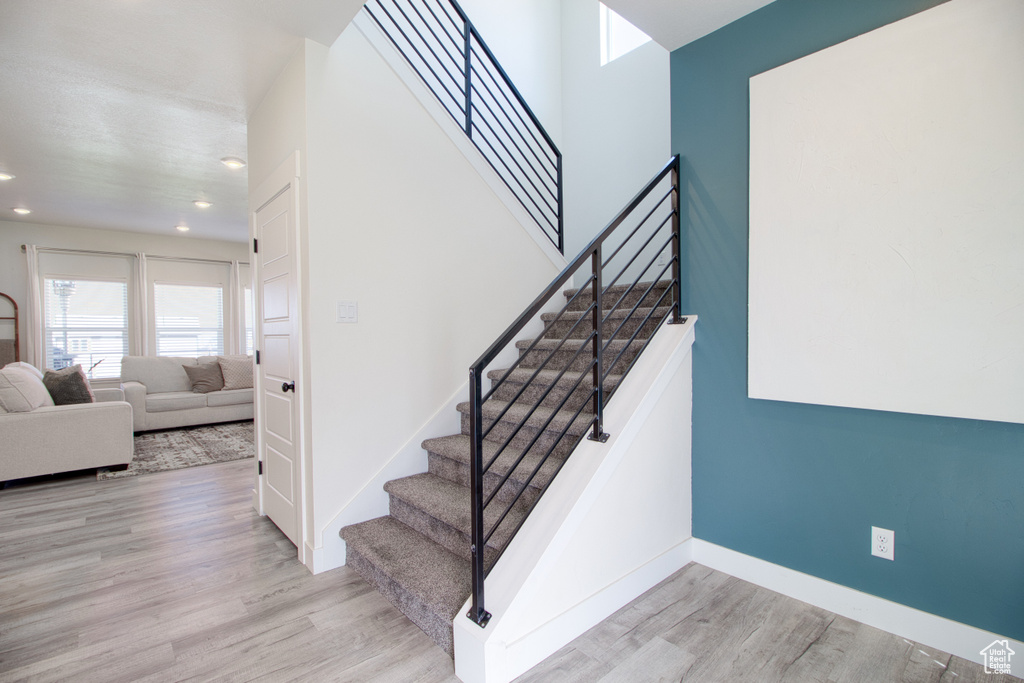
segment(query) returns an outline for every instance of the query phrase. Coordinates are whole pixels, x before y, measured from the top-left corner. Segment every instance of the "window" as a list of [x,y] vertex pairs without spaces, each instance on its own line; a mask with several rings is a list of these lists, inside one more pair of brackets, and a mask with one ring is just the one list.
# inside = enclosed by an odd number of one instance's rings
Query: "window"
[[44,281],[44,330],[46,365],[54,370],[80,364],[89,379],[119,378],[121,359],[128,351],[127,283],[95,280],[47,277]]
[[603,66],[645,44],[652,39],[646,34],[615,12],[602,3],[599,3],[600,12],[601,50],[601,65]]
[[223,289],[219,286],[154,283],[154,306],[156,337],[156,356],[187,356],[222,355],[224,351]]

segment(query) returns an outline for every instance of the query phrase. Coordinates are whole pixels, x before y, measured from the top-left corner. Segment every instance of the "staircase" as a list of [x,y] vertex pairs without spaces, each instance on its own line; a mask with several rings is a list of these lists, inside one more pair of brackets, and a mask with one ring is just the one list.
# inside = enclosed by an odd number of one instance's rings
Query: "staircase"
[[[592,425],[591,398],[593,387],[588,338],[593,332],[590,289],[564,291],[569,306],[562,314],[542,314],[545,328],[540,338],[517,341],[521,362],[482,407],[484,429],[489,428],[483,443],[485,463],[507,443],[483,478],[485,496],[496,490],[495,501],[502,503],[485,509],[485,522],[489,528],[511,503],[511,508],[490,539],[483,555],[487,569],[494,564],[539,496]],[[340,535],[347,543],[347,565],[365,578],[448,653],[454,655],[452,622],[471,592],[471,537],[469,403],[457,406],[462,416],[462,433],[423,441],[428,457],[428,472],[388,482],[384,487],[390,498],[390,515],[343,528]],[[671,312],[670,297],[664,296],[672,281],[662,281],[629,287],[618,285],[603,290],[603,339],[611,339],[604,353],[604,368],[610,371],[603,384],[606,397],[612,393],[646,342]],[[501,380],[506,370],[491,370],[486,374],[491,381]],[[548,450],[552,456],[541,462]]]

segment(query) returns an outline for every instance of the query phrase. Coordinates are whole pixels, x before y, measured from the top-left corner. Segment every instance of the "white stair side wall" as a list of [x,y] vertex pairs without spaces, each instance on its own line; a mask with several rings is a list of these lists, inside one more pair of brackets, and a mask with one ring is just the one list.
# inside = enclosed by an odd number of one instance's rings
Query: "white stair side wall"
[[360,12],[352,23],[365,37],[437,123],[448,135],[516,220],[537,244],[557,268],[563,268],[568,264],[565,258],[542,232],[535,221],[525,209],[491,165],[426,85],[372,18],[364,12]]
[[513,679],[689,562],[690,515],[691,353],[696,317],[684,324],[663,326],[615,395],[604,429],[612,435],[606,444],[583,440],[485,582],[485,608],[494,615],[483,630],[465,616],[470,602],[454,620],[456,675],[467,683],[503,683]]

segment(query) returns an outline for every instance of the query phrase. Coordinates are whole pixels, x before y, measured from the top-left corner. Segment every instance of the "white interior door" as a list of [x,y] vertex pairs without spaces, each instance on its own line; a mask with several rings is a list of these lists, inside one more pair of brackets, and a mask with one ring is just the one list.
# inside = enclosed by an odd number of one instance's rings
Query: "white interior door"
[[294,181],[289,181],[254,212],[254,232],[257,239],[257,304],[259,364],[258,439],[262,471],[259,481],[262,510],[298,547],[301,542],[302,495],[301,478],[301,406],[295,388],[299,370],[299,291],[297,273],[297,229]]

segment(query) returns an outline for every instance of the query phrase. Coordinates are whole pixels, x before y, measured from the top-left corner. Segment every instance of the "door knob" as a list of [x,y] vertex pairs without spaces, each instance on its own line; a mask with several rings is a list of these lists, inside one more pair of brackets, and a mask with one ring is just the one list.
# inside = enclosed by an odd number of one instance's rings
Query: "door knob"
[[288,383],[283,383],[281,389],[282,387],[282,392],[286,392],[291,391],[294,393],[295,389],[295,384],[293,380],[292,382]]

